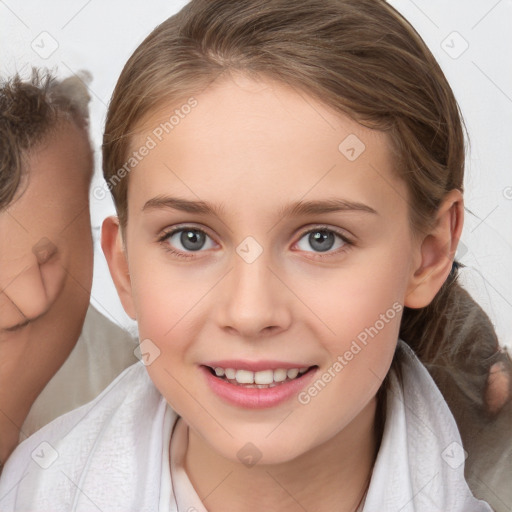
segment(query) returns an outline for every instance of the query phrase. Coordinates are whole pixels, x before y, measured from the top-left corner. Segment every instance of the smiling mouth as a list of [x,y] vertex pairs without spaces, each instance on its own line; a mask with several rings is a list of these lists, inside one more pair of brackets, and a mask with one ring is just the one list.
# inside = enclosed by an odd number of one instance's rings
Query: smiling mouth
[[266,370],[255,372],[245,370],[229,368],[224,369],[219,367],[214,368],[205,366],[210,372],[214,376],[219,379],[234,385],[249,388],[257,388],[262,389],[275,387],[292,381],[301,379],[305,375],[319,366],[315,365],[309,367],[286,369]]

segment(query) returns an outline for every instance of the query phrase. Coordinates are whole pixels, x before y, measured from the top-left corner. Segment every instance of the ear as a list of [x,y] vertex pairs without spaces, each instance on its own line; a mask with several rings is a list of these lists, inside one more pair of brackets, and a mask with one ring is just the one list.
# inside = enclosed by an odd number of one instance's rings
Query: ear
[[445,197],[437,212],[435,224],[431,231],[418,242],[417,254],[405,296],[404,305],[410,308],[421,308],[427,306],[433,299],[447,278],[452,268],[452,264],[463,227],[463,217],[464,213],[462,193],[457,189],[453,189]]
[[101,237],[101,246],[107,261],[110,272],[123,307],[126,312],[132,319],[136,319],[134,303],[132,296],[131,282],[126,254],[123,245],[122,237],[118,218],[114,216],[110,216],[103,221]]

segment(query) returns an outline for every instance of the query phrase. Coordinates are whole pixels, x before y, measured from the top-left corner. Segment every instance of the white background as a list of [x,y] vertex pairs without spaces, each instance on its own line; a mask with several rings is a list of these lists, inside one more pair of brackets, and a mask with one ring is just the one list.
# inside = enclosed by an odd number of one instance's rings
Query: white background
[[[462,274],[462,282],[487,312],[495,326],[501,343],[512,346],[512,70],[511,60],[512,40],[512,0],[392,0],[391,2],[419,32],[444,70],[459,103],[468,128],[471,144],[467,152],[465,191],[466,215],[458,259],[468,267]],[[48,67],[63,77],[82,69],[92,72],[91,133],[96,152],[96,174],[93,187],[101,184],[100,148],[106,108],[118,75],[127,59],[142,40],[155,26],[180,9],[187,0],[154,0],[143,2],[113,0],[0,0],[0,72],[4,78],[16,70],[27,76],[31,65]],[[105,216],[115,212],[109,197],[100,201],[91,197],[91,211],[95,240],[95,273],[91,300],[100,311],[122,326],[135,328],[122,309],[113,286],[98,240],[101,223]],[[43,54],[52,50],[50,57]]]

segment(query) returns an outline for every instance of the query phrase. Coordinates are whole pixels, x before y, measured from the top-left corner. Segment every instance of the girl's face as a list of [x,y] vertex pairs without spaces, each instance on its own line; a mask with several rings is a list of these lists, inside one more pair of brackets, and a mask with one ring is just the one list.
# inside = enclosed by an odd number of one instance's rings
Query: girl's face
[[[352,428],[375,407],[375,395],[390,366],[398,337],[402,309],[412,285],[410,278],[418,256],[409,227],[406,185],[394,175],[394,164],[385,134],[369,130],[285,85],[239,77],[218,82],[181,106],[173,104],[152,113],[138,127],[128,155],[138,160],[129,177],[128,220],[125,239],[129,276],[129,292],[122,298],[126,311],[138,321],[143,358],[153,382],[174,409],[219,454],[234,461],[247,456],[261,457],[261,464],[288,461],[330,439],[352,423]],[[260,371],[258,382],[278,381],[286,375],[287,381],[264,389],[243,387],[227,381],[214,375],[207,367]],[[301,377],[289,380],[287,369],[311,369]],[[237,372],[240,380],[254,377],[251,371]]]

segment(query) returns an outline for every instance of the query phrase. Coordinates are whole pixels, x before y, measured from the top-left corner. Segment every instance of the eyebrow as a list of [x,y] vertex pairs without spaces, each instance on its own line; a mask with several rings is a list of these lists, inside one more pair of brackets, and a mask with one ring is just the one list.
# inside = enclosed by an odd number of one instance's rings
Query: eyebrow
[[[336,198],[331,199],[310,201],[297,201],[284,206],[278,211],[277,218],[283,218],[298,215],[310,215],[346,211],[359,211],[379,215],[377,211],[371,207],[362,203]],[[207,215],[222,216],[224,210],[222,206],[213,205],[203,201],[192,201],[180,198],[159,195],[149,200],[143,206],[142,211],[157,209],[173,209],[191,213],[203,214]]]

